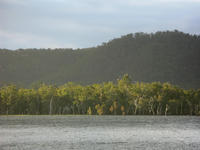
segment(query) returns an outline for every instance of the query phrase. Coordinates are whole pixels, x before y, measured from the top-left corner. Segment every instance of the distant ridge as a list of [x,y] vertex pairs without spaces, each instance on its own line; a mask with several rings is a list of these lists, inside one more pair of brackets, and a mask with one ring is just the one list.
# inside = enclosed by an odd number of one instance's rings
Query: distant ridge
[[12,51],[4,49],[0,49],[0,85],[8,83],[16,83],[28,86],[35,82],[40,81],[53,84],[62,84],[71,81],[84,84],[98,83],[104,81],[114,81],[122,75],[127,73],[136,81],[150,82],[154,81],[169,82],[184,88],[200,88],[200,35],[191,35],[176,30],[174,31],[157,32],[154,34],[138,33],[126,35],[112,40],[99,46],[90,48],[85,48],[76,50],[68,49],[56,49],[52,50],[48,49],[28,49]]

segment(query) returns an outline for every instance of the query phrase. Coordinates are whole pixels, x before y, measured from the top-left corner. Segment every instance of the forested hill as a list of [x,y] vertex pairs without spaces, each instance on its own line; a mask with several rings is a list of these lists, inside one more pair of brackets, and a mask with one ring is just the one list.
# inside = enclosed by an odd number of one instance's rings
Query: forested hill
[[200,35],[190,35],[175,30],[175,31],[158,32],[154,34],[137,33],[133,34],[129,34],[113,40],[96,47],[73,50],[71,49],[36,49],[15,50],[15,51],[0,49],[0,84],[11,83],[21,84],[27,86],[35,82],[40,81],[53,84],[62,84],[71,81],[83,84],[99,83],[103,81],[114,81],[122,75],[128,73],[134,81],[139,81],[150,82],[154,81],[169,82],[180,86],[184,88],[200,88]]

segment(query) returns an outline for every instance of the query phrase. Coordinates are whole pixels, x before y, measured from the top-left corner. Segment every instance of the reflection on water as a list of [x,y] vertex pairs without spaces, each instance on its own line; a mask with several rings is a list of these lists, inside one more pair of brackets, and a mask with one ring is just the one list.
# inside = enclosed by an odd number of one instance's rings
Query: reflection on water
[[189,149],[200,150],[200,117],[184,116],[112,116],[7,116],[0,116],[0,149],[5,150],[40,150],[48,149],[52,150],[56,149],[59,150],[63,149],[94,150],[102,150],[106,149],[115,150],[147,149],[149,150],[154,149],[167,149],[183,149],[187,150]]

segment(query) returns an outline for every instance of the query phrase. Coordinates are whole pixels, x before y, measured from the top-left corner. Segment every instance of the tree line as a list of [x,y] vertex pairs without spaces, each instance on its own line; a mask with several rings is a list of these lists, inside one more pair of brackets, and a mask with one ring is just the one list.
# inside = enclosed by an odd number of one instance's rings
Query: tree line
[[96,115],[200,115],[200,89],[190,89],[188,90],[180,88],[169,83],[151,82],[153,83],[132,82],[127,73],[122,78],[117,80],[117,82],[106,82],[99,84],[93,84],[84,86],[70,82],[60,86],[48,85],[43,83],[36,85],[31,88],[26,88],[18,87],[13,84],[4,86],[0,88],[0,115],[23,114],[39,115],[44,114],[73,114],[77,115],[81,114]]
[[134,80],[144,82],[152,82],[156,81],[165,82],[169,82],[172,84],[177,85],[183,88],[200,88],[200,35],[192,35],[175,30],[173,31],[167,31],[152,33],[143,33],[143,32],[125,35],[114,39],[95,47],[76,49],[63,48],[51,49],[34,49],[36,48],[12,50],[0,49],[0,86],[9,83],[20,84],[23,86],[27,87],[31,84],[38,81],[42,81],[46,84],[62,85],[70,81],[83,85],[87,85],[95,83],[100,83],[110,81],[115,82],[115,79],[124,74],[127,73],[132,76],[134,76]]

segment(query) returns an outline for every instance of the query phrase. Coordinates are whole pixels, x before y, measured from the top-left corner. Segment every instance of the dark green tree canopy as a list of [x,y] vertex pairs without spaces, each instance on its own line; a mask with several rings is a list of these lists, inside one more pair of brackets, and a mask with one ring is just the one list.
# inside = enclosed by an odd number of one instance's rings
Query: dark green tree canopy
[[199,88],[200,84],[200,35],[191,35],[176,30],[174,31],[157,32],[153,34],[142,33],[129,34],[112,40],[99,46],[95,47],[79,49],[75,50],[69,49],[21,49],[14,51],[3,49],[0,50],[0,86],[7,83],[12,83],[25,85],[27,87],[31,85],[32,83],[40,81],[46,83],[60,85],[70,81],[85,85],[89,84],[98,83],[109,81],[113,81],[127,72],[132,77],[134,77],[134,81],[153,82],[153,81],[168,82],[186,88]]

